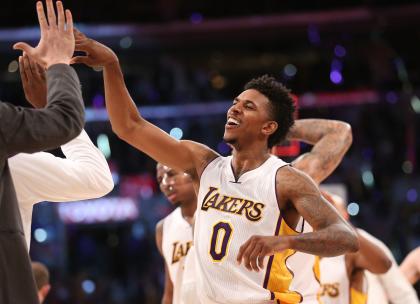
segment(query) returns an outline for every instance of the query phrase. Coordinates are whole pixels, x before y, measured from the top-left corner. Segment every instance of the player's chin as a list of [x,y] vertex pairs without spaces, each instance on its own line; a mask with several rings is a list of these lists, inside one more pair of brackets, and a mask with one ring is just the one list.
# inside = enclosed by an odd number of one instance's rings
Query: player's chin
[[223,138],[223,139],[226,143],[231,145],[235,143],[236,141],[236,137],[235,135],[230,133],[229,130],[225,130],[225,132]]
[[174,207],[178,207],[182,205],[182,203],[178,200],[169,200],[170,204]]

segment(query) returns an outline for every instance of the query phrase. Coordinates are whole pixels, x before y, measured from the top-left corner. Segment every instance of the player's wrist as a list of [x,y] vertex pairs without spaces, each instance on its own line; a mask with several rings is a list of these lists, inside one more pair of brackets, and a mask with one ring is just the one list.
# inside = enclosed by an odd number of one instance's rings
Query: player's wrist
[[68,58],[64,59],[57,59],[49,61],[46,62],[46,68],[47,70],[51,67],[55,65],[62,64],[70,65],[70,59],[66,59]]
[[108,62],[104,65],[104,68],[109,69],[119,69],[120,67],[119,60],[117,56],[116,56],[113,58]]
[[279,239],[278,250],[275,251],[282,251],[288,249],[294,249],[294,236],[280,236]]

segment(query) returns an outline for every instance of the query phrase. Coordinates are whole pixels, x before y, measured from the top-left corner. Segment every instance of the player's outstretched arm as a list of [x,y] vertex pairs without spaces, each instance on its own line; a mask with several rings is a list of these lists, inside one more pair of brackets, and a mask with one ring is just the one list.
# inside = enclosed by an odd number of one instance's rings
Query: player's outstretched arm
[[[161,304],[171,304],[173,301],[173,284],[170,278],[169,274],[169,270],[166,261],[164,261],[165,263],[165,279],[164,292],[162,297]],[[160,220],[156,226],[156,230],[155,237],[156,245],[159,251],[163,258],[162,242],[163,232],[163,220]]]
[[82,33],[75,31],[76,46],[76,50],[85,52],[87,56],[80,56],[72,58],[72,63],[83,63],[89,66],[99,66],[103,67],[106,105],[110,118],[113,131],[122,139],[159,162],[172,168],[190,173],[193,178],[199,175],[209,161],[217,156],[214,151],[203,145],[189,141],[178,141],[156,126],[147,121],[141,116],[126,87],[118,58],[112,50],[106,46],[94,40],[88,38]]
[[300,156],[293,162],[293,166],[309,175],[318,185],[324,180],[335,170],[350,147],[352,142],[352,131],[350,125],[342,121],[321,119],[301,119],[296,121],[295,124],[291,129],[287,137],[290,140],[299,140],[314,146],[311,151]]

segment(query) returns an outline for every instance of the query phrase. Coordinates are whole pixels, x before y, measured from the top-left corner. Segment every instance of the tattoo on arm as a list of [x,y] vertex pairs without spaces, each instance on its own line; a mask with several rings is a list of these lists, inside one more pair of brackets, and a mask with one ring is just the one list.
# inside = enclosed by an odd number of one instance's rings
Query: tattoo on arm
[[287,138],[302,141],[314,145],[311,151],[302,155],[293,162],[294,167],[305,172],[315,180],[319,184],[335,170],[352,143],[352,138],[351,127],[346,123],[340,121],[319,119],[305,119],[301,120],[297,120],[294,127],[290,131]]
[[[338,213],[321,195],[315,183],[306,175],[293,168],[286,168],[278,171],[276,188],[277,187],[278,197],[289,201],[297,211],[313,228],[315,232],[305,233],[290,237],[291,249],[320,256],[334,256],[343,254],[350,251],[356,251],[358,246],[356,234],[353,230]],[[279,202],[282,207],[285,203]]]

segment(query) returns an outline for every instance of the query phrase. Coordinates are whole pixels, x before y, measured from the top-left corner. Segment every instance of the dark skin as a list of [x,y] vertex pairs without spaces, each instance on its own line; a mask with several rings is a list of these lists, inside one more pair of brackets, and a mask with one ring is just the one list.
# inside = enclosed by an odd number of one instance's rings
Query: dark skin
[[[300,140],[314,145],[312,150],[302,155],[292,163],[294,167],[298,168],[312,177],[318,183],[323,181],[326,177],[330,175],[341,161],[345,153],[349,148],[352,142],[351,129],[348,124],[338,121],[319,119],[305,119],[296,121],[294,126],[288,135],[288,139]],[[165,283],[162,303],[172,303],[173,299],[173,284],[169,276],[167,266],[165,263]],[[163,181],[168,168],[158,163],[157,168],[157,180],[160,186],[161,191],[167,196],[170,182],[168,182],[164,185]],[[163,220],[156,225],[156,242],[158,248],[162,255],[162,240]],[[184,217],[188,214],[192,215],[196,208],[195,200],[189,213],[182,210]],[[175,173],[173,169],[169,174],[171,177]],[[185,204],[181,204],[181,209],[184,205]]]
[[23,89],[24,89],[26,100],[31,103],[34,108],[42,108],[46,106],[47,100],[47,96],[46,75],[45,70],[41,66],[31,59],[24,53],[23,56],[19,56],[19,67]]
[[[349,126],[343,122],[318,119],[305,119],[296,121],[295,125],[288,135],[289,139],[301,140],[314,145],[313,149],[309,152],[302,155],[293,163],[294,167],[298,168],[307,173],[315,179],[321,177],[328,176],[333,171],[340,161],[345,151],[349,148],[351,141],[351,131]],[[45,72],[41,66],[30,60],[28,56],[24,55],[19,57],[20,71],[25,94],[28,100],[34,107],[41,108],[45,106],[46,102],[46,91]],[[162,192],[168,197],[170,193],[169,186],[174,184],[172,182],[174,176],[179,176],[176,172],[162,165],[157,166],[157,179]],[[173,286],[165,263],[165,285],[162,303],[172,303]],[[181,202],[180,206],[184,217],[191,219],[196,208],[196,202],[194,198],[192,204],[185,204]],[[162,235],[162,221],[156,225],[156,241],[158,249],[161,253]],[[168,181],[163,183],[165,176]],[[195,193],[192,188],[192,192],[195,198]],[[324,160],[330,160],[327,164]]]
[[[294,125],[289,132],[287,136],[288,140],[298,140],[313,145],[313,147],[310,152],[302,154],[292,162],[293,167],[302,171],[309,175],[314,181],[318,185],[326,179],[337,167],[350,147],[352,142],[352,134],[350,125],[341,121],[320,119],[302,119],[296,121]],[[296,209],[290,207],[286,220],[291,227],[299,220],[300,216]]]
[[364,272],[365,271],[360,269],[355,271],[354,271],[350,278],[350,287],[362,293],[364,293],[366,292],[365,288],[366,284]]
[[[180,141],[176,140],[141,116],[126,87],[117,56],[107,47],[76,32],[76,49],[86,52],[86,56],[73,58],[72,62],[103,67],[106,104],[113,130],[119,137],[159,162],[177,170],[188,173],[192,179],[196,192],[199,187],[199,178],[208,163],[220,155],[205,145],[190,141]],[[290,214],[300,213],[313,228],[314,232],[288,237],[254,236],[242,246],[237,258],[239,263],[244,261],[247,268],[257,270],[258,267],[251,268],[251,264],[255,266],[257,260],[287,248],[323,256],[337,255],[358,249],[357,239],[354,231],[322,197],[314,182],[307,176],[296,169],[285,167],[277,171],[277,180],[290,180],[286,183],[277,183],[276,190],[280,199],[278,203],[289,224],[295,228],[296,222]],[[236,126],[226,124],[224,138],[233,148],[232,168],[235,176],[239,179],[242,174],[258,167],[267,160],[270,155],[267,143],[268,137],[276,131],[278,125],[270,116],[270,101],[262,94],[256,90],[245,90],[235,98],[232,106],[227,113],[228,120],[232,118],[238,122]]]
[[303,154],[293,161],[293,167],[303,171],[309,175],[318,185],[328,177],[336,168],[351,145],[352,141],[352,134],[350,125],[337,120],[313,119],[302,119],[296,121],[294,125],[289,132],[287,138],[290,140],[298,140],[313,145],[313,147],[310,152]]
[[356,230],[360,246],[359,247],[359,251],[352,253],[347,254],[346,257],[347,271],[351,276],[355,271],[362,270],[367,270],[375,274],[382,274],[387,272],[392,265],[391,261],[381,248],[367,239],[361,234]]

